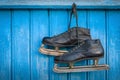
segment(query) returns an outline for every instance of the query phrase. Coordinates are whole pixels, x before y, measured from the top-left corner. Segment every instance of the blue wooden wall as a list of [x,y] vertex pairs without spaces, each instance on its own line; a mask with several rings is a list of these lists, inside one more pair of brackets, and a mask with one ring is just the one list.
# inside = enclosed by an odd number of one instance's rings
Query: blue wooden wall
[[[42,55],[38,50],[41,44],[42,38],[46,36],[51,36],[56,35],[67,30],[67,26],[69,21],[70,10],[68,9],[4,9],[6,10],[2,9],[0,11],[0,80],[120,80],[120,50],[120,9],[116,10],[112,9],[113,10],[95,9],[86,9],[78,10],[79,20],[79,26],[90,28],[93,40],[94,39],[100,39],[104,48],[105,53],[104,57],[100,61],[101,64],[104,63],[108,64],[111,68],[107,71],[87,72],[75,73],[59,74],[52,72],[53,66],[53,58],[55,57],[50,56]],[[83,65],[92,64],[92,61],[83,61],[76,64],[77,66],[78,64]],[[72,25],[72,26],[76,25],[74,24],[75,20],[73,18]]]

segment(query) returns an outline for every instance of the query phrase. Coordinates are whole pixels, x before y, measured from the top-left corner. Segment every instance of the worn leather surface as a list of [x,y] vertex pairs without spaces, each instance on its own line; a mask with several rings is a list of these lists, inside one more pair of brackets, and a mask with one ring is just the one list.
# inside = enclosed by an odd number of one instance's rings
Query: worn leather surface
[[80,42],[84,40],[91,39],[90,32],[90,30],[85,28],[75,27],[73,28],[72,28],[67,31],[56,36],[50,37],[45,37],[43,38],[43,42],[41,43],[52,46],[56,46],[61,47],[62,46],[63,47],[67,46],[71,46],[79,42],[77,41],[81,41]]
[[92,59],[93,58],[97,58],[105,56],[104,55],[104,50],[101,43],[99,39],[95,39],[97,40],[87,40],[83,41],[83,43],[81,45],[77,46],[72,49],[67,53],[61,56],[55,57],[54,61],[55,59],[55,62],[64,62],[62,63],[67,62],[73,62],[79,60],[85,59],[88,58]]

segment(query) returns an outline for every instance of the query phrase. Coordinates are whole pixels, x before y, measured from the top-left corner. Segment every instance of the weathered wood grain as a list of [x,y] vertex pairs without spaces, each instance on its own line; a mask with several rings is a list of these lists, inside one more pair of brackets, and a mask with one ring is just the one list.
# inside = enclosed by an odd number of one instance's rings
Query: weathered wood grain
[[[120,39],[120,10],[93,10],[89,9],[89,10],[84,9],[84,10],[79,9],[78,11],[79,19],[79,26],[85,27],[89,27],[91,30],[91,34],[93,39],[100,39],[104,48],[105,53],[104,58],[100,60],[100,63],[106,63],[110,66],[110,70],[106,71],[93,72],[85,73],[84,72],[80,73],[75,73],[67,74],[69,73],[58,74],[53,72],[54,58],[55,57],[47,56],[42,54],[38,51],[41,44],[42,38],[46,36],[51,36],[59,34],[67,30],[67,29],[69,18],[68,13],[69,15],[69,10],[66,10],[66,6],[65,8],[64,5],[62,9],[37,9],[35,8],[27,10],[26,8],[22,10],[23,9],[17,10],[18,9],[6,10],[0,10],[0,47],[1,45],[0,52],[0,57],[1,55],[0,62],[0,80],[57,80],[95,80],[119,80],[120,78],[119,76],[120,72],[120,66],[119,59],[120,55],[119,54],[120,50],[119,46],[120,42],[119,37]],[[88,61],[83,61],[75,64],[76,66],[80,65],[82,66],[88,64],[86,63],[92,64],[92,61],[86,62]],[[71,25],[73,28],[75,21],[75,20],[73,20]],[[61,65],[64,66],[64,64]]]
[[12,59],[11,52],[11,11],[9,10],[0,10],[0,47],[1,45],[0,52],[0,80],[11,80],[11,70],[12,72],[11,66],[12,62],[11,64],[11,57]]
[[49,9],[47,8],[52,9],[59,9],[59,8],[63,9],[68,8],[70,9],[73,2],[75,2],[78,6],[80,9],[120,9],[120,1],[118,0],[1,0],[0,3],[0,8],[3,9],[8,9],[12,8],[16,9],[16,8],[18,9],[23,8],[21,9],[32,8],[40,8],[44,9],[42,8]]
[[120,43],[120,11],[114,10],[110,10],[112,11],[108,11],[107,14],[107,50],[108,56],[107,54],[108,60],[107,58],[108,62],[109,66],[110,66],[110,70],[108,72],[107,76],[108,80],[114,80],[112,79],[117,80],[119,80],[120,78],[119,73],[120,75],[120,61],[119,63],[120,59],[120,45],[119,47]]
[[12,13],[12,79],[15,80],[30,80],[30,62],[31,64],[30,59],[30,46],[29,41],[30,37],[29,32],[29,19],[30,19],[29,15],[29,11],[27,10],[13,10]]
[[48,15],[48,11],[46,10],[32,10],[31,13],[31,18],[30,22],[31,26],[30,33],[31,31],[30,35],[31,33],[31,80],[39,80],[37,79],[42,80],[49,80],[49,66],[48,68],[49,64],[49,57],[40,53],[39,50],[41,43],[41,42],[43,38],[43,37],[48,36],[49,36],[49,26],[48,22],[49,24]]

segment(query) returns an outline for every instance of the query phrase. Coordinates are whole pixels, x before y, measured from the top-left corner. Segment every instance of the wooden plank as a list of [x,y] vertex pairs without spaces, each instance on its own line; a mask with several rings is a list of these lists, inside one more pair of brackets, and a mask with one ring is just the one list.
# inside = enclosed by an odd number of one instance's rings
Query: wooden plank
[[30,40],[29,35],[29,11],[27,10],[13,10],[12,15],[12,52],[13,50],[12,55],[12,64],[13,72],[12,70],[13,77],[12,75],[13,79],[14,80],[30,80],[30,58],[29,45],[30,47],[29,42],[29,38]]
[[[103,10],[99,11],[101,10],[90,10],[88,13],[88,25],[91,31],[91,32],[92,39],[100,39],[101,42],[104,48],[104,58],[103,58],[99,60],[99,64],[105,64],[106,62],[106,32],[105,17],[105,11]],[[88,75],[89,79],[87,80],[106,80],[106,76],[105,73],[106,75],[105,71],[99,71],[95,72],[89,72]],[[93,64],[93,63],[92,59],[90,62],[89,60],[89,64]]]
[[47,9],[45,8],[49,9],[47,8],[52,9],[61,9],[59,8],[64,9],[68,9],[68,8],[70,9],[73,2],[75,2],[78,6],[80,9],[120,9],[120,1],[118,0],[50,0],[52,1],[48,0],[43,1],[45,0],[1,0],[0,3],[0,8],[3,9],[10,9],[12,8],[17,9],[15,8],[19,9],[23,8],[21,9],[32,8],[43,8]]
[[46,10],[32,10],[31,13],[31,32],[30,30],[31,34],[31,80],[49,80],[49,66],[48,68],[49,64],[48,66],[49,61],[49,57],[40,53],[38,50],[39,50],[43,37],[48,36],[49,36],[49,32],[48,19],[48,11]]
[[10,10],[0,10],[0,46],[1,46],[0,50],[0,54],[1,58],[0,59],[0,80],[11,80],[11,14]]
[[107,42],[108,46],[107,44],[108,49],[107,54],[108,52],[107,58],[108,56],[108,63],[110,67],[110,71],[109,69],[108,74],[107,76],[108,80],[114,80],[112,79],[117,80],[119,80],[120,78],[119,73],[120,75],[120,61],[119,63],[120,59],[119,56],[120,58],[120,46],[119,48],[120,42],[120,11],[118,10],[111,10],[113,11],[108,11],[107,14],[107,27],[108,25],[107,32],[107,37],[108,35],[107,40],[108,44]]
[[[67,25],[68,26],[67,20],[68,18],[67,11],[65,10],[60,11],[62,10],[50,10],[49,14],[50,12],[49,17],[50,15],[49,19],[50,17],[50,36],[56,35],[61,33],[67,30],[68,29]],[[63,79],[61,80],[67,80],[67,74],[58,74],[54,72],[53,73],[54,60],[52,56],[50,57],[49,68],[49,77],[50,75],[49,79],[52,80],[57,80],[55,79],[59,80]]]
[[[68,4],[70,5],[7,5],[3,4],[5,5],[0,5],[0,9],[71,9],[71,7],[72,3]],[[120,5],[119,7],[120,4],[116,5],[112,4],[114,5],[111,4],[107,5],[79,5],[78,3],[78,9],[120,9]],[[55,3],[54,2],[54,4],[55,4]],[[61,4],[62,4],[62,3],[61,2]],[[83,2],[83,4],[84,4],[84,3]]]
[[0,3],[1,6],[19,6],[17,5],[21,6],[25,6],[23,7],[27,6],[25,7],[30,6],[62,6],[60,5],[65,6],[69,6],[74,2],[81,6],[107,6],[105,7],[110,6],[119,6],[120,4],[119,0],[90,0],[92,1],[88,0],[68,0],[70,1],[66,0],[50,0],[52,1],[48,0],[43,1],[45,0],[33,0],[35,1],[31,0],[9,0],[11,1],[7,0],[9,1],[5,0],[1,0]]
[[[87,23],[86,25],[87,18],[86,14],[87,16],[86,10],[78,10],[78,23],[79,27],[87,28]],[[82,73],[82,72],[78,73],[71,73],[69,77],[70,79],[71,80],[86,80],[87,78],[87,72]],[[75,66],[80,66],[87,65],[87,63],[86,65],[87,61],[81,61],[77,63],[76,62]],[[76,23],[75,17],[73,17],[71,25],[71,27],[75,27],[76,26],[75,22]]]

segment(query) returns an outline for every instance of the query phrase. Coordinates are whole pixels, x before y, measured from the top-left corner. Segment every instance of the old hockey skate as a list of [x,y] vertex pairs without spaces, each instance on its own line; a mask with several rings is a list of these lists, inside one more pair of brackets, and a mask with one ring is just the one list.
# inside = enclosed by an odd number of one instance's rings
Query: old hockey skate
[[[98,60],[104,56],[104,51],[102,46],[100,40],[96,39],[97,40],[87,40],[83,41],[83,43],[81,45],[77,46],[65,54],[64,54],[60,56],[55,57],[54,61],[55,61],[54,67],[53,71],[58,73],[62,73],[75,72],[82,72],[91,71],[102,70],[106,70],[110,67],[108,65],[104,64],[100,65],[102,64],[98,64]],[[86,59],[90,59],[94,61],[94,64],[93,65],[83,66],[73,66],[73,63],[83,60],[88,60]],[[58,67],[57,64],[60,63],[69,63],[69,67]]]
[[[66,50],[59,50],[60,47],[64,47],[75,46],[78,42],[78,41],[80,42],[84,40],[91,39],[90,34],[90,30],[85,28],[82,28],[78,27],[78,20],[76,8],[76,4],[74,3],[73,2],[72,9],[70,19],[70,21],[68,27],[68,31],[67,31],[56,36],[50,37],[44,37],[42,41],[42,44],[39,50],[42,54],[50,55],[54,56],[58,56],[63,55],[63,54],[69,52]],[[76,27],[70,28],[71,21],[72,17],[73,13],[76,18]],[[55,50],[51,49],[49,49],[45,48],[45,45],[52,46],[56,47],[55,48]]]

